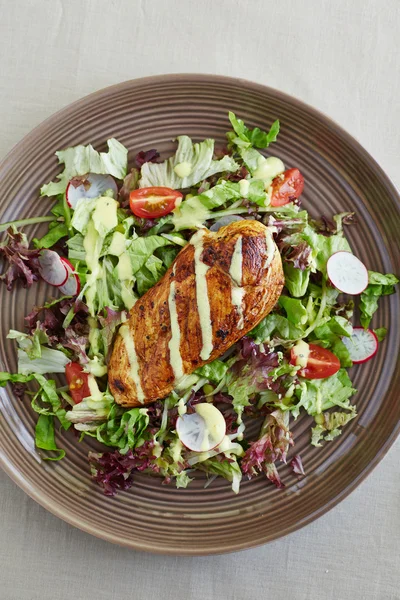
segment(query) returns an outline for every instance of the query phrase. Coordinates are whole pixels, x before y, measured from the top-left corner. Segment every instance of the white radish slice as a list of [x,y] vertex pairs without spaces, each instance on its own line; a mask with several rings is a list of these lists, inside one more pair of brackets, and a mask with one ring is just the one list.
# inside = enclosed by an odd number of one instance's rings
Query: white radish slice
[[374,332],[368,329],[364,329],[363,327],[355,327],[351,337],[343,337],[342,340],[349,352],[350,358],[354,364],[358,364],[366,362],[372,358],[377,352],[379,343],[377,337]]
[[178,436],[183,444],[189,449],[196,452],[205,452],[213,449],[221,443],[226,433],[226,423],[222,414],[213,404],[207,403],[200,403],[195,406],[195,413],[182,415],[177,420],[176,429]]
[[75,272],[73,265],[65,258],[61,258],[64,264],[68,274],[66,282],[62,286],[58,286],[60,291],[63,295],[71,296],[75,296],[79,294],[81,286],[80,285],[80,281],[79,277]]
[[86,178],[85,184],[81,184],[76,188],[70,181],[66,189],[66,201],[71,208],[75,209],[78,202],[81,198],[93,199],[101,196],[108,190],[112,190],[114,199],[116,199],[118,194],[118,190],[116,182],[110,175],[106,175],[89,173]]
[[39,263],[39,272],[43,280],[47,282],[48,284],[59,287],[65,283],[68,277],[67,269],[63,262],[61,257],[54,250],[43,249],[38,257]]
[[355,256],[350,252],[344,251],[340,251],[330,256],[327,262],[327,274],[332,285],[342,292],[351,295],[359,295],[364,291],[368,284],[368,272],[364,264]]

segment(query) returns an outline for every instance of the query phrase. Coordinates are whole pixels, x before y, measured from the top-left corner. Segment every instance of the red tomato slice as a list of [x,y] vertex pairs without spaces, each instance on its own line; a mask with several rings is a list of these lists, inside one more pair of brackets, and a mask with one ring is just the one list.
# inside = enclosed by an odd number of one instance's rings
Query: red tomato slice
[[135,190],[130,193],[130,208],[134,215],[143,218],[157,218],[165,215],[169,213],[181,203],[184,194],[167,187],[149,187]]
[[304,178],[300,171],[296,168],[285,170],[283,174],[275,178],[272,182],[271,206],[282,206],[299,198],[304,188]]
[[[340,362],[337,356],[330,351],[317,345],[309,344],[309,354],[307,360],[307,365],[298,371],[298,374],[302,377],[309,379],[321,379],[329,377],[335,374],[340,368]],[[290,363],[296,366],[297,355],[292,347]]]
[[88,374],[84,372],[82,367],[77,363],[71,362],[66,365],[65,372],[71,396],[75,404],[80,403],[83,399],[88,397],[91,395],[89,386],[88,381]]

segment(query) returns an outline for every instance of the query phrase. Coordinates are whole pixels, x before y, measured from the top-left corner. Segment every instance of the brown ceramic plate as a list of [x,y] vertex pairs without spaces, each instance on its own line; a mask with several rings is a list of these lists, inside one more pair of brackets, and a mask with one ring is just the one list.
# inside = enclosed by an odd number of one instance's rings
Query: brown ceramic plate
[[[300,483],[285,466],[280,470],[287,487],[281,492],[262,478],[243,482],[239,496],[232,495],[229,484],[218,480],[204,490],[204,479],[198,479],[185,491],[162,485],[158,479],[138,474],[134,488],[111,500],[90,480],[87,461],[88,443],[79,444],[72,431],[57,441],[65,449],[68,457],[58,463],[43,462],[34,450],[33,436],[35,416],[28,405],[13,397],[10,389],[1,389],[2,433],[1,437],[2,463],[5,470],[30,496],[54,514],[85,531],[109,541],[152,552],[188,555],[228,552],[263,544],[293,531],[319,517],[350,493],[380,460],[394,440],[399,430],[400,405],[398,401],[399,373],[395,371],[399,348],[399,295],[382,299],[376,325],[388,327],[390,332],[373,361],[353,369],[359,417],[346,426],[340,438],[318,449],[309,446],[309,418],[299,418],[293,427],[296,449],[302,455],[307,475]],[[398,243],[400,227],[399,198],[393,186],[377,164],[358,143],[332,121],[308,106],[275,90],[242,80],[214,76],[172,75],[130,81],[102,90],[67,107],[40,125],[12,150],[0,167],[1,222],[45,213],[50,203],[38,198],[38,188],[57,174],[57,162],[53,152],[68,146],[91,143],[98,149],[105,149],[105,140],[113,135],[129,148],[131,158],[141,149],[156,148],[165,155],[173,149],[171,139],[180,134],[187,134],[198,140],[211,136],[222,144],[228,127],[227,110],[233,110],[251,126],[267,124],[279,117],[282,127],[274,152],[289,166],[298,166],[306,178],[303,204],[314,216],[352,210],[358,214],[359,226],[347,229],[354,252],[371,268],[387,272],[400,272]],[[46,286],[36,285],[29,292],[19,290],[11,294],[0,288],[1,370],[16,371],[15,348],[4,338],[10,328],[23,329],[23,316],[52,293]],[[29,232],[32,237],[39,232],[33,227]]]

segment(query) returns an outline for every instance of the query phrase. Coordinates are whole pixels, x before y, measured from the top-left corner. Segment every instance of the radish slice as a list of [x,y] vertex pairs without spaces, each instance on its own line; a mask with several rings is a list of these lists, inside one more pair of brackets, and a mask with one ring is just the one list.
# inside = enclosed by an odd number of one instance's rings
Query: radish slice
[[93,199],[102,196],[106,191],[110,189],[112,190],[114,199],[117,199],[118,189],[114,179],[109,175],[95,174],[89,173],[86,177],[85,183],[83,183],[76,187],[70,181],[66,189],[66,199],[68,204],[71,208],[75,209],[78,202],[81,198]]
[[78,295],[80,291],[80,281],[79,277],[75,272],[73,265],[65,258],[61,258],[61,259],[68,273],[66,282],[61,286],[59,286],[59,290],[63,295],[74,296]]
[[356,364],[364,363],[371,359],[377,352],[379,343],[377,337],[373,331],[359,327],[354,327],[351,338],[347,337],[343,337],[342,340],[349,352],[351,361]]
[[43,280],[49,284],[58,287],[62,285],[66,282],[68,275],[67,269],[63,262],[62,258],[54,251],[46,249],[41,251],[38,259],[39,261],[39,272]]
[[327,274],[332,284],[341,292],[352,295],[359,295],[364,291],[368,284],[368,272],[364,264],[355,256],[350,252],[344,251],[340,251],[330,256],[327,262]]
[[195,406],[195,413],[182,415],[177,420],[176,429],[178,436],[183,444],[189,449],[196,452],[205,452],[213,449],[221,443],[226,433],[226,422],[221,412],[213,405],[209,403],[200,403]]

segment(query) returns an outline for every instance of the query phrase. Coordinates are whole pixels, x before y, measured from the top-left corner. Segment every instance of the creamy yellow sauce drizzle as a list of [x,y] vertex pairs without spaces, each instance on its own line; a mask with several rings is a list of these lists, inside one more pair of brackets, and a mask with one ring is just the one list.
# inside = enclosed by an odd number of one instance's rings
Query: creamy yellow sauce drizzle
[[[170,316],[171,330],[171,338],[168,345],[170,354],[170,362],[174,375],[176,381],[184,376],[183,364],[180,349],[180,330],[176,305],[176,283],[174,279],[170,283],[168,302]],[[175,266],[173,272],[175,277]]]
[[267,229],[265,238],[266,244],[266,251],[267,257],[264,266],[265,269],[269,268],[271,264],[274,257],[275,249],[275,244],[272,235],[271,231]]
[[203,238],[206,230],[202,229],[192,236],[190,242],[194,247],[194,259],[196,286],[196,300],[202,336],[202,349],[199,356],[203,360],[208,360],[213,350],[213,337],[210,304],[208,294],[206,275],[209,267],[202,262],[201,257],[203,250]]
[[204,421],[204,433],[200,449],[201,453],[207,451],[222,439],[226,430],[226,423],[223,416],[217,408],[214,405],[206,403],[201,403],[194,406],[197,413]]
[[304,369],[307,365],[308,359],[310,353],[310,349],[309,345],[304,340],[300,340],[293,348],[296,359],[296,366],[299,366]]
[[139,371],[139,365],[135,345],[133,336],[131,331],[128,325],[122,325],[120,328],[119,333],[121,336],[125,345],[126,350],[130,367],[129,373],[136,386],[136,392],[139,402],[143,403],[145,398],[141,383]]
[[242,329],[244,324],[243,317],[243,308],[242,304],[245,293],[242,283],[243,258],[242,251],[242,236],[239,236],[236,242],[232,256],[229,273],[232,280],[231,293],[232,306],[236,307],[239,318],[237,325],[239,329]]

